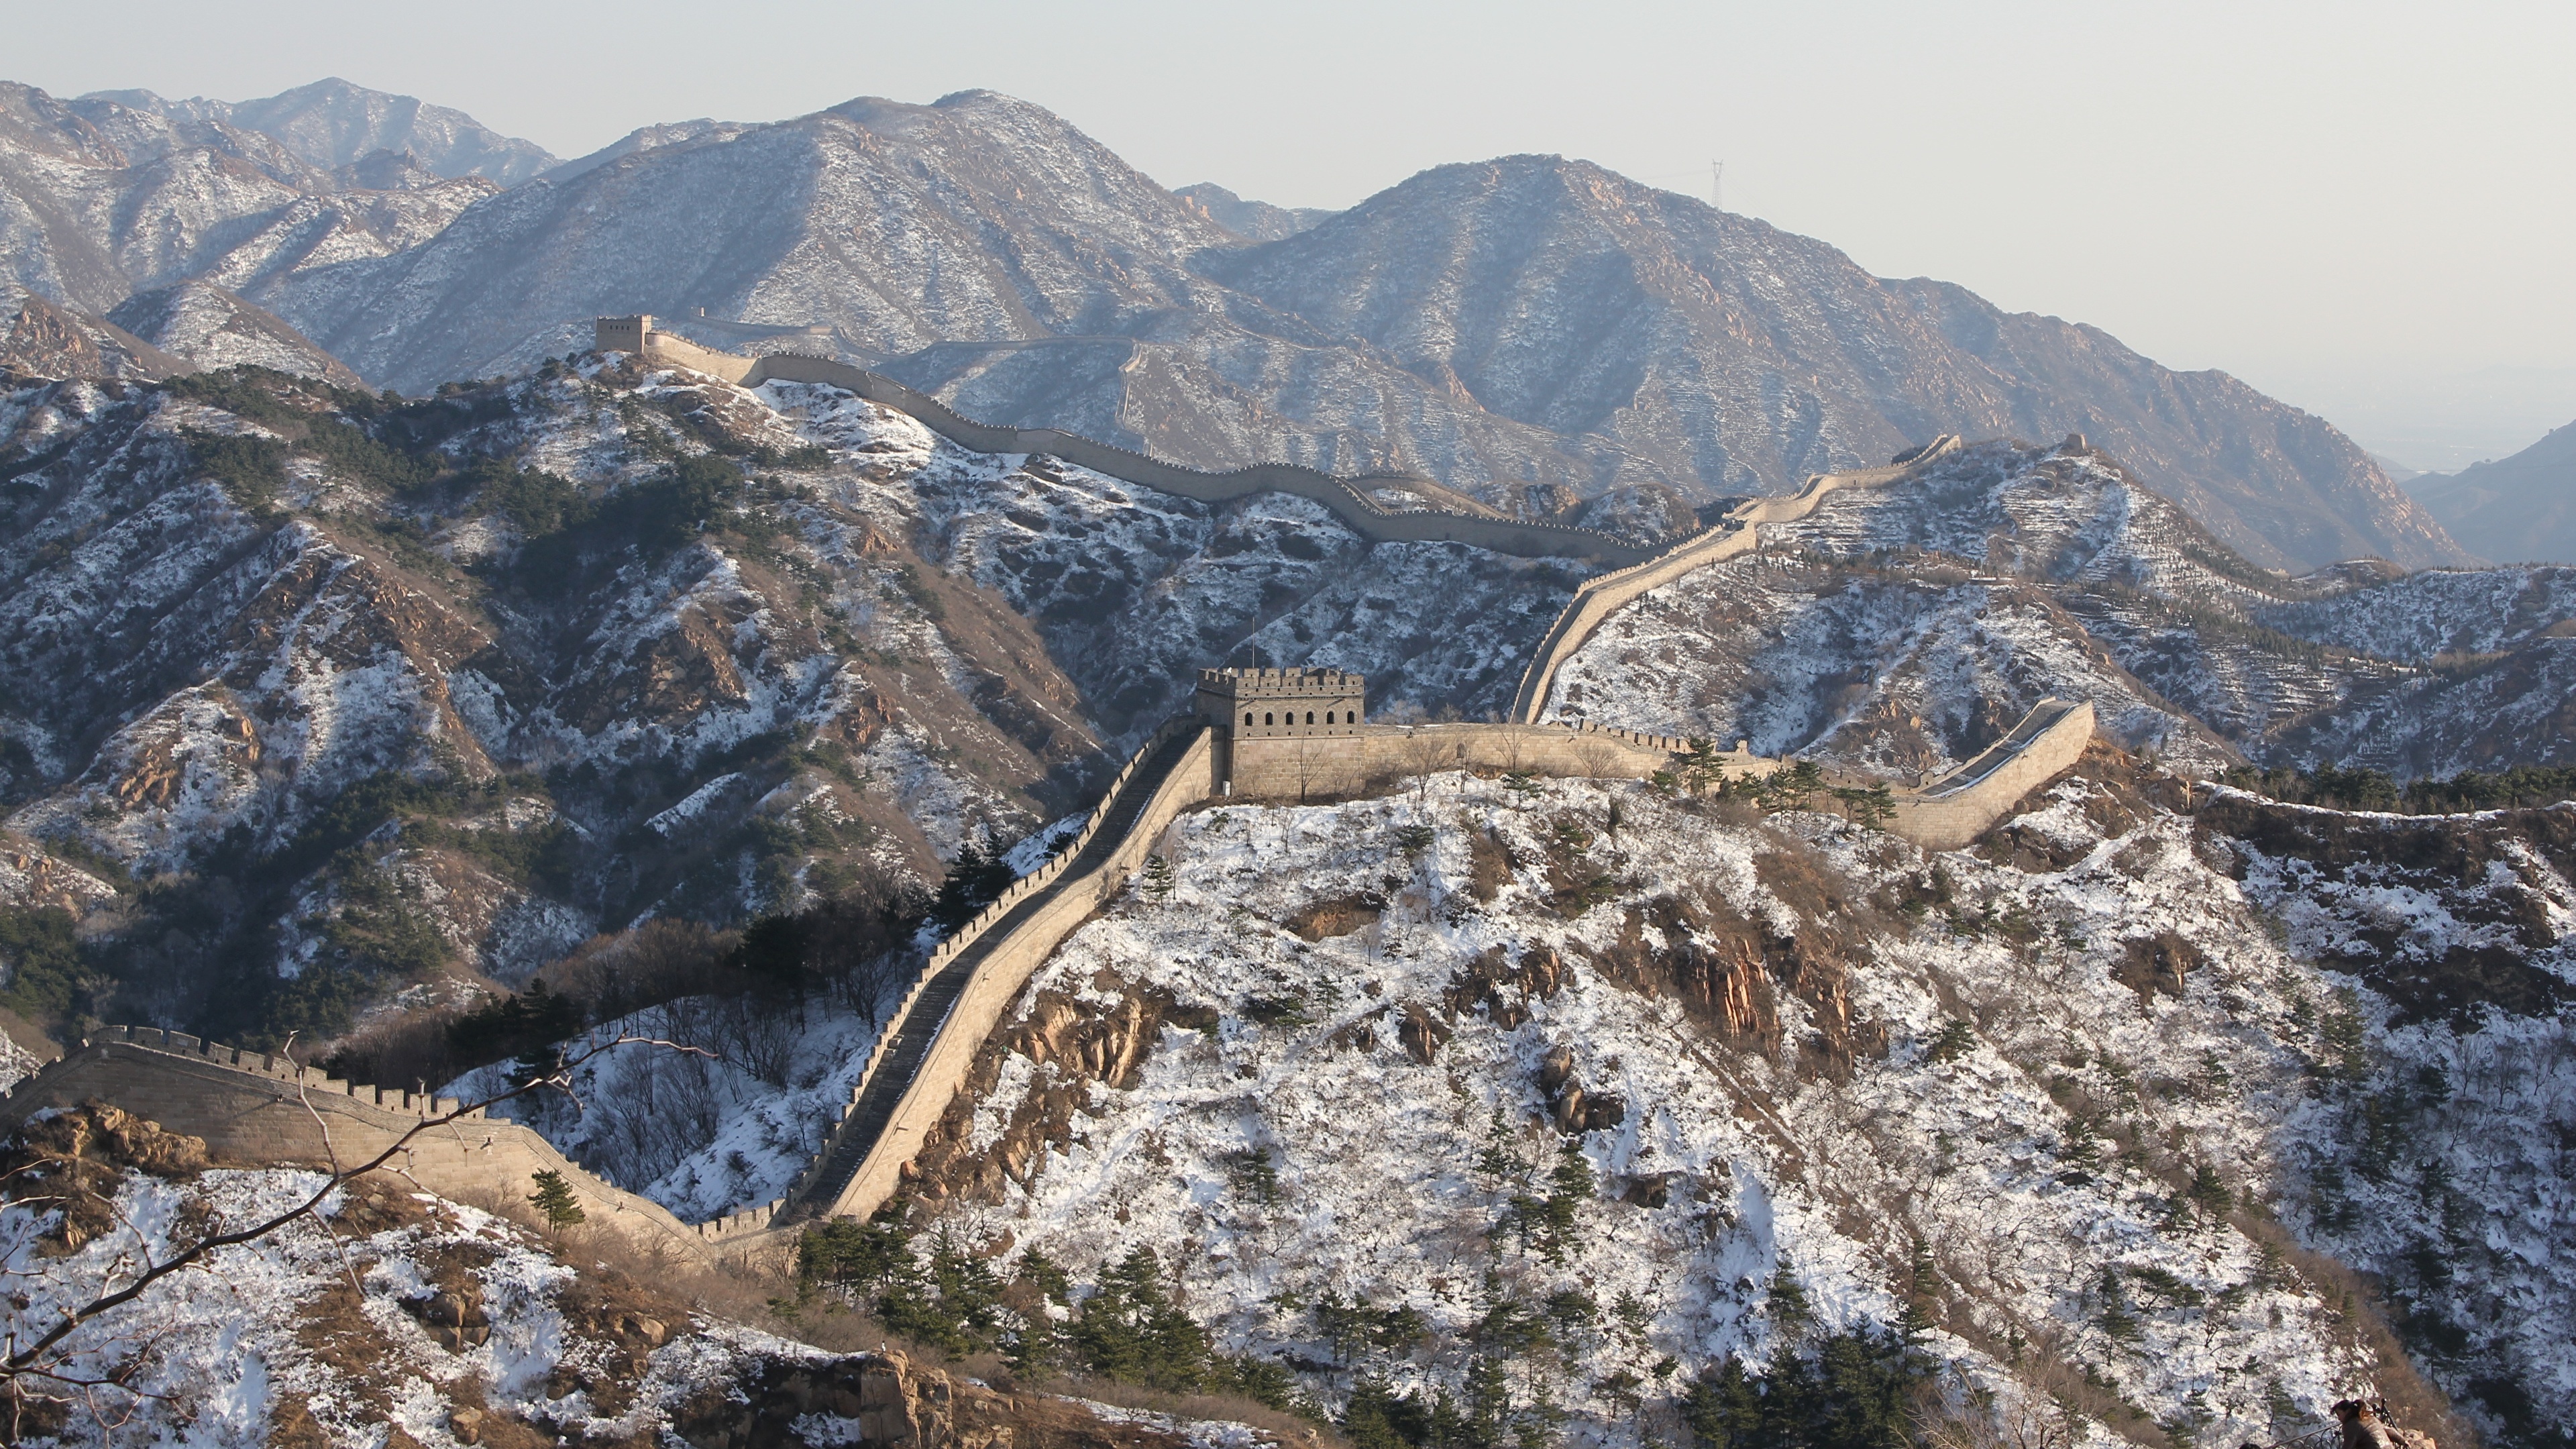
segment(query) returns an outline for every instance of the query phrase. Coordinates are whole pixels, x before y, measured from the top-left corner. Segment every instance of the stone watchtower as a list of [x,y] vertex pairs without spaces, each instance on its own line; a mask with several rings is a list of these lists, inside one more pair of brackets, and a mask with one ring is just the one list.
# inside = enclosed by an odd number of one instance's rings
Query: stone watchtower
[[595,320],[595,348],[602,352],[614,351],[640,354],[644,351],[646,339],[653,329],[654,317],[649,314],[623,317],[600,317]]
[[1332,669],[1311,670],[1300,668],[1253,670],[1226,668],[1199,670],[1197,690],[1198,712],[1212,721],[1221,734],[1236,739],[1358,734],[1365,707],[1365,676]]
[[1361,759],[1365,693],[1365,676],[1333,669],[1223,669],[1201,669],[1196,690],[1197,711],[1214,726],[1219,750],[1218,773],[1228,792],[1305,798],[1314,792],[1354,788]]

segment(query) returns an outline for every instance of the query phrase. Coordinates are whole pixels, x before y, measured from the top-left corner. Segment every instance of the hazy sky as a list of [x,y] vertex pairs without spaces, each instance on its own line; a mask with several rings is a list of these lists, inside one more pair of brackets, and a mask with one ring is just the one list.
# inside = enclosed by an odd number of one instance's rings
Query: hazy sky
[[1725,206],[1834,243],[1877,274],[1944,277],[2000,303],[2095,324],[2172,367],[2223,367],[2419,467],[2511,452],[2576,411],[2576,4],[2160,3],[1579,4],[1223,3],[622,3],[122,3],[106,9],[0,0],[1,75],[65,94],[123,86],[243,100],[330,75],[447,104],[569,157],[657,119],[789,117],[865,93],[918,101],[977,86],[1046,104],[1168,186],[1208,179],[1282,205],[1345,206],[1432,164],[1518,152],[1561,152],[1705,198],[1711,159],[1725,160]]

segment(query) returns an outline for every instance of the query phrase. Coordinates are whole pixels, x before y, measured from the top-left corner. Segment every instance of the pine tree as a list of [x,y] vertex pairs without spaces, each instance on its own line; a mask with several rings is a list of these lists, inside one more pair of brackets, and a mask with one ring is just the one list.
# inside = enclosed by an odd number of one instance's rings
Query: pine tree
[[526,1199],[544,1215],[551,1230],[558,1232],[585,1221],[586,1214],[579,1204],[570,1185],[559,1171],[549,1169],[536,1172],[532,1178],[538,1190]]
[[1258,1147],[1229,1156],[1224,1162],[1230,1184],[1249,1201],[1263,1205],[1275,1204],[1279,1195],[1279,1178],[1268,1147]]
[[991,1349],[998,1338],[1004,1284],[986,1261],[971,1252],[956,1237],[943,1231],[934,1243],[930,1260],[926,1267],[908,1253],[896,1266],[877,1305],[878,1316],[889,1329],[958,1357]]
[[1723,771],[1712,740],[1692,737],[1688,742],[1688,750],[1682,759],[1681,779],[1694,794],[1704,791],[1712,784],[1723,782]]
[[1975,1047],[1977,1039],[1974,1027],[1964,1020],[1953,1019],[1946,1024],[1925,1049],[1925,1059],[1934,1063],[1947,1063],[1965,1055]]
[[1169,858],[1161,853],[1148,858],[1142,874],[1142,890],[1159,901],[1168,897],[1176,886],[1176,872]]
[[2189,1201],[2212,1219],[2222,1218],[2234,1204],[2234,1194],[2217,1168],[2204,1162],[2195,1168],[2193,1180],[2185,1193]]
[[1497,1105],[1493,1110],[1485,1140],[1477,1158],[1477,1172],[1500,1185],[1517,1181],[1528,1171],[1528,1164],[1514,1149],[1512,1135],[1503,1109]]
[[1578,1244],[1579,1208],[1593,1197],[1598,1187],[1595,1172],[1582,1150],[1579,1139],[1570,1139],[1562,1146],[1557,1164],[1550,1174],[1551,1190],[1541,1206],[1542,1225],[1541,1250],[1549,1262],[1562,1262],[1567,1252]]
[[1104,1274],[1096,1292],[1084,1304],[1070,1337],[1087,1366],[1110,1377],[1176,1392],[1199,1388],[1208,1373],[1213,1348],[1206,1330],[1173,1304],[1153,1251],[1140,1245]]
[[1738,1360],[1731,1356],[1693,1382],[1683,1401],[1682,1416],[1691,1429],[1698,1449],[1737,1449],[1762,1442],[1763,1406],[1759,1389]]
[[1355,1383],[1340,1420],[1344,1432],[1356,1449],[1411,1449],[1410,1441],[1397,1425],[1400,1402],[1385,1379],[1364,1374]]
[[1502,1449],[1514,1412],[1502,1363],[1491,1356],[1480,1355],[1470,1361],[1464,1379],[1463,1429],[1465,1442],[1474,1449]]
[[1006,1356],[1015,1372],[1030,1376],[1043,1376],[1061,1365],[1070,1353],[1069,1337],[1051,1309],[1071,1306],[1071,1283],[1064,1270],[1041,1252],[1031,1248],[1020,1256],[1013,1282],[1005,1298],[1022,1322],[1011,1336]]
[[876,1290],[910,1260],[909,1237],[894,1214],[882,1213],[869,1220],[846,1218],[831,1219],[808,1228],[799,1240],[797,1273],[803,1287],[827,1286],[856,1294]]
[[1770,1284],[1766,1299],[1766,1312],[1773,1325],[1784,1338],[1793,1342],[1803,1338],[1814,1321],[1813,1309],[1801,1282],[1786,1263],[1780,1266]]
[[1898,1325],[1900,1333],[1908,1343],[1918,1342],[1933,1325],[1938,1305],[1937,1291],[1938,1285],[1937,1271],[1927,1244],[1918,1238],[1913,1245],[1909,1271],[1909,1291],[1900,1309]]

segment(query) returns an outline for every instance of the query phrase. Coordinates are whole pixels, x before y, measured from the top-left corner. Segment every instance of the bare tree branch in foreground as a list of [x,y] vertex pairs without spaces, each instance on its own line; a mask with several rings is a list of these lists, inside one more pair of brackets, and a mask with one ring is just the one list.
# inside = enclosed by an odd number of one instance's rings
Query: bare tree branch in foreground
[[[208,1235],[166,1259],[153,1260],[148,1237],[118,1211],[111,1196],[79,1187],[78,1171],[71,1172],[72,1191],[50,1198],[67,1210],[79,1192],[97,1198],[135,1244],[131,1257],[141,1265],[127,1282],[66,1310],[46,1331],[22,1342],[22,1330],[14,1327],[0,1340],[0,1396],[10,1404],[11,1440],[18,1438],[18,1420],[30,1402],[87,1400],[101,1424],[115,1425],[98,1396],[111,1389],[140,1399],[150,1397],[122,1382],[126,1369],[102,1376],[83,1376],[67,1367],[76,1350],[66,1343],[75,1332],[133,1303],[164,1279],[201,1264],[217,1250],[256,1242],[316,1213],[340,1188],[404,1155],[418,1136],[506,1102],[552,1087],[574,1097],[573,1072],[618,1046],[641,1045],[712,1058],[715,1053],[660,1038],[623,1035],[558,1052],[552,1068],[439,1115],[423,1117],[377,1154],[353,1165],[340,1166],[325,1129],[325,1143],[334,1164],[319,1187],[290,1207],[250,1226]],[[76,1160],[51,1153],[19,1166],[8,1175],[49,1166],[73,1168]],[[109,1263],[104,1276],[111,1283],[129,1260],[123,1253]],[[146,1357],[137,1349],[124,1355],[130,1365]],[[299,1099],[312,1110],[299,1085]],[[42,1196],[17,1200],[42,1203]]]

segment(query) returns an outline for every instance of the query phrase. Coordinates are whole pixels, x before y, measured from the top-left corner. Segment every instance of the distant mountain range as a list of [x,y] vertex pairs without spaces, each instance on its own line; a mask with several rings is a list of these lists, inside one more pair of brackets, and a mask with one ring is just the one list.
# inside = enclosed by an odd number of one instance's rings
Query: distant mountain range
[[2257,564],[2294,571],[2366,555],[2414,567],[2473,558],[2339,430],[2220,373],[2163,369],[2095,328],[2001,310],[1948,283],[1873,278],[1832,247],[1561,157],[1525,156],[1433,169],[1337,215],[1270,207],[1209,184],[1170,192],[1047,110],[990,92],[967,91],[926,106],[866,98],[773,125],[692,121],[642,129],[595,155],[566,163],[449,110],[330,81],[242,105],[116,91],[63,102],[26,86],[0,87],[0,240],[14,287],[101,319],[140,293],[195,280],[221,286],[373,382],[415,393],[584,347],[593,315],[636,311],[829,329],[840,350],[993,421],[1052,424],[1209,467],[1280,457],[1338,470],[1413,468],[1521,512],[1568,515],[1606,492],[1646,495],[1645,513],[1675,517],[1721,496],[1786,491],[1808,472],[1882,459],[1937,432],[2050,441],[2080,431]]
[[2556,429],[2531,446],[2504,459],[2476,463],[2454,475],[2424,474],[2407,481],[2410,491],[2465,547],[2494,560],[2576,562],[2576,422]]
[[267,136],[313,165],[325,168],[349,166],[377,153],[406,155],[440,178],[479,176],[510,186],[555,166],[556,158],[536,144],[496,133],[459,111],[360,87],[334,77],[259,100],[231,103],[199,97],[173,101],[146,90],[106,91],[81,98],[85,103],[110,103],[180,122],[226,126]]

